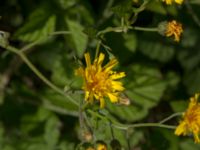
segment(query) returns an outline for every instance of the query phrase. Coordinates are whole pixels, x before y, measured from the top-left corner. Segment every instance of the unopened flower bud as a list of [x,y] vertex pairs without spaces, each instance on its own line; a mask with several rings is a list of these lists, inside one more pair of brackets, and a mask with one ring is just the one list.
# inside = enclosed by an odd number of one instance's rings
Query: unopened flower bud
[[129,106],[130,104],[131,103],[129,98],[127,97],[120,97],[119,100],[119,104]]

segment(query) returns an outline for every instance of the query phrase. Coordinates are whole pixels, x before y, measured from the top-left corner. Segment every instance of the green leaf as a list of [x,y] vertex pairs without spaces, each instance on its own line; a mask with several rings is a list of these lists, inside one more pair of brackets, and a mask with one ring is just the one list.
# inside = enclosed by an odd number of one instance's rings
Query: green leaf
[[166,76],[167,83],[170,88],[177,88],[178,82],[179,84],[181,80],[179,75],[174,72],[171,71],[167,73]]
[[[140,131],[135,131],[134,129],[130,129],[126,131],[121,130],[114,127],[112,127],[110,123],[105,121],[106,120],[98,120],[95,116],[94,118],[93,116],[89,118],[91,125],[92,123],[93,128],[93,132],[95,135],[96,141],[100,140],[105,142],[108,145],[110,145],[113,139],[115,139],[119,141],[121,146],[125,149],[129,148],[128,147],[127,139],[128,139],[131,145],[131,146],[135,146],[140,141],[143,136],[143,133]],[[110,117],[110,114],[108,114],[104,115],[108,118]]]
[[39,8],[32,12],[32,13],[29,18],[27,22],[18,30],[16,32],[14,36],[14,38],[18,39],[24,42],[29,42],[40,41],[46,40],[50,33],[54,32],[55,29],[56,17],[55,15],[51,15],[46,12],[44,8]]
[[184,50],[185,49],[181,50],[178,54],[178,59],[183,67],[186,71],[191,72],[191,70],[198,66],[200,62],[200,53],[199,49],[186,49]]
[[[131,122],[139,120],[145,117],[148,113],[148,109],[147,109],[142,106],[140,106],[132,104],[129,106],[118,106],[111,103],[106,103],[107,108],[108,108],[111,113],[111,114],[115,115],[119,118],[123,120],[125,120]],[[133,101],[132,99],[131,101]]]
[[[149,149],[147,148],[151,147],[157,150],[179,150],[178,147],[178,140],[177,136],[174,135],[173,131],[165,129],[154,128],[156,129],[152,129],[150,133],[149,131],[149,134],[146,134],[146,140],[148,140],[148,143],[143,145],[143,149]],[[154,134],[151,134],[152,133]]]
[[119,4],[111,8],[111,9],[113,12],[121,17],[125,17],[123,16],[132,12],[132,4],[131,6],[132,2],[133,1],[127,0],[125,1],[123,1]]
[[157,13],[164,15],[167,15],[169,13],[170,15],[177,16],[178,13],[176,7],[172,5],[171,5],[167,7],[163,7],[163,6],[162,2],[158,1],[151,1],[147,6],[147,7],[146,9],[154,12]]
[[58,2],[63,9],[66,9],[71,7],[77,3],[77,1],[75,0],[59,0],[55,2]]
[[86,27],[83,31],[84,33],[88,35],[88,37],[93,38],[95,38],[97,34],[97,30],[95,28],[89,27],[87,29]]
[[126,91],[125,91],[131,102],[131,105],[127,106],[119,106],[109,103],[108,104],[108,109],[114,114],[121,119],[124,120],[131,122],[139,120],[143,118],[148,114],[148,110],[153,107],[157,105],[163,93],[166,88],[166,84],[164,80],[162,80],[160,72],[156,69],[143,66],[136,65],[129,68],[129,70],[127,76],[127,82],[125,86],[126,87]]
[[185,48],[193,47],[196,43],[198,43],[199,38],[198,34],[195,34],[199,32],[199,30],[194,30],[196,29],[188,27],[184,29],[183,37],[182,38],[180,42],[181,42],[181,45]]
[[44,149],[49,150],[51,149],[47,149],[46,145],[41,143],[35,143],[37,144],[32,143],[25,149],[28,150],[41,150]]
[[125,38],[125,43],[124,44],[127,49],[132,52],[135,52],[137,47],[137,38],[135,34],[133,33],[129,34],[123,34],[124,40]]
[[46,143],[49,150],[54,150],[58,142],[60,134],[59,130],[60,126],[60,123],[57,117],[53,116],[51,116],[47,121],[45,127],[45,131],[44,138]]
[[72,41],[77,54],[80,57],[82,57],[87,45],[88,39],[87,35],[83,33],[83,29],[84,29],[82,25],[77,22],[70,20],[66,20],[70,33],[71,32],[70,36],[71,34]]
[[184,100],[186,101],[182,100],[174,100],[176,101],[172,101],[171,100],[170,105],[172,108],[174,112],[185,112],[186,108],[187,109],[189,102],[189,100]]
[[3,149],[4,150],[16,150],[16,148],[15,147],[10,145],[6,145]]
[[200,145],[199,144],[195,144],[193,140],[191,139],[186,139],[188,140],[181,139],[180,144],[180,149],[183,150],[199,150],[200,149]]
[[135,103],[143,105],[147,108],[151,108],[157,105],[157,104],[162,96],[163,93],[166,87],[166,84],[164,80],[162,80],[160,72],[156,69],[152,68],[137,66],[135,66],[131,69],[133,69],[132,76],[132,80],[133,82],[128,85],[128,91],[127,95],[131,97]]
[[199,79],[200,75],[200,69],[196,69],[196,70],[189,72],[185,75],[183,81],[186,87],[189,94],[192,95],[195,93],[200,92],[200,77]]
[[168,62],[174,55],[174,48],[172,46],[163,44],[159,42],[151,41],[141,41],[139,44],[139,48],[143,54],[144,54],[152,59],[159,60],[157,61],[164,62]]
[[[78,107],[74,104],[71,102],[70,101],[70,100],[63,96],[58,93],[55,92],[51,90],[47,90],[42,92],[41,93],[41,99],[42,97],[44,107],[48,109],[56,112],[62,114],[68,114],[73,116],[77,116],[78,114]],[[79,100],[81,95],[79,94],[73,94],[69,96],[72,96],[73,100],[77,101]]]
[[66,140],[62,142],[59,144],[59,149],[62,150],[74,150],[75,148],[75,144],[73,143],[67,142]]
[[44,69],[48,71],[52,71],[51,72],[55,70],[54,67],[56,63],[61,61],[62,57],[64,52],[63,45],[61,42],[57,42],[50,41],[46,42],[46,43],[39,46],[38,47],[39,51],[35,51],[32,55],[32,58],[33,62],[38,64]]

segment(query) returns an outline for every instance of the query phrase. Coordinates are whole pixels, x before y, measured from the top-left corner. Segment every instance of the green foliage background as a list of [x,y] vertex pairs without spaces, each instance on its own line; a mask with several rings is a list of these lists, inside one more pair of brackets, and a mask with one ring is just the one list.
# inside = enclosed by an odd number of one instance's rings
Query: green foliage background
[[[108,102],[106,108],[100,111],[100,113],[123,123],[150,122],[157,122],[174,113],[184,111],[187,106],[190,96],[199,91],[200,87],[200,30],[199,25],[195,23],[185,5],[172,5],[168,6],[158,0],[152,0],[147,6],[147,8],[139,14],[136,21],[132,26],[155,27],[162,21],[175,19],[183,24],[184,32],[182,37],[180,43],[175,43],[172,39],[162,36],[155,32],[147,32],[130,30],[126,33],[120,33],[110,32],[106,34],[103,40],[104,47],[102,46],[100,50],[108,54],[107,57],[116,56],[120,62],[119,70],[125,71],[127,75],[123,82],[126,89],[125,93],[131,101],[131,106],[112,105]],[[0,6],[0,30],[5,31],[10,33],[9,43],[19,48],[31,43],[36,45],[26,53],[33,64],[50,80],[56,85],[65,90],[75,90],[80,89],[81,84],[79,79],[74,75],[74,71],[78,66],[78,60],[82,61],[84,52],[88,51],[94,55],[97,42],[95,36],[97,32],[109,27],[113,27],[120,26],[120,17],[124,16],[130,19],[133,14],[130,10],[139,6],[142,1],[134,4],[132,1],[110,0],[12,0],[8,1],[4,0]],[[70,102],[67,98],[52,90],[46,85],[23,63],[19,57],[9,52],[2,48],[0,52],[1,61],[0,66],[0,150],[74,150],[77,145],[81,143],[81,131],[83,130],[80,126],[78,117],[79,113],[78,107]],[[127,141],[129,142],[131,149],[153,150],[198,150],[200,146],[194,143],[191,136],[178,138],[174,135],[173,130],[162,129],[158,128],[138,128],[130,130],[126,132],[113,128],[112,133],[108,123],[104,120],[97,120],[90,113],[89,120],[94,130],[95,137],[94,142],[100,140],[105,142],[109,145],[113,138],[117,139],[125,150],[128,146]],[[192,5],[193,10],[200,18],[200,2]],[[72,91],[71,96],[78,101],[83,98],[83,95],[75,94]],[[178,119],[173,119],[167,123],[173,125],[178,125]],[[58,35],[57,31],[69,31],[71,34]]]

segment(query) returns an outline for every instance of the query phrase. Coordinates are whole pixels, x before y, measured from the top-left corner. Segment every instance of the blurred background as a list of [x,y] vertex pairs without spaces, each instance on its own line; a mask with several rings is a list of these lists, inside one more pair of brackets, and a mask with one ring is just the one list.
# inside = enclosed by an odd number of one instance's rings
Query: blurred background
[[[144,10],[139,13],[135,22],[132,26],[149,27],[157,27],[160,22],[165,21],[177,20],[182,23],[184,31],[180,42],[176,42],[171,38],[163,36],[156,32],[148,32],[131,30],[126,33],[120,33],[110,32],[106,34],[103,39],[104,46],[101,46],[100,51],[104,53],[109,57],[112,53],[120,62],[117,70],[124,71],[128,74],[123,81],[126,88],[125,92],[132,104],[128,106],[114,105],[107,102],[106,107],[101,112],[125,124],[129,124],[141,122],[157,122],[170,115],[177,112],[183,112],[187,107],[189,101],[189,97],[200,91],[200,24],[197,17],[200,17],[200,3],[194,0],[180,5],[167,5],[160,0],[151,0]],[[27,45],[32,44],[31,48],[25,51],[28,58],[51,82],[62,89],[69,90],[76,90],[81,88],[80,80],[74,75],[74,69],[78,68],[77,60],[82,61],[84,52],[87,51],[94,55],[97,42],[96,33],[108,27],[115,27],[120,26],[122,16],[131,22],[134,15],[130,10],[139,7],[143,1],[115,0],[2,0],[0,7],[0,30],[6,32],[10,33],[9,44],[15,47],[21,48]],[[66,98],[53,90],[40,80],[22,60],[15,54],[0,47],[0,150],[74,150],[81,142],[88,144],[93,143],[81,136],[83,130],[80,126],[79,121],[79,108],[73,104]],[[89,116],[89,122],[97,124],[92,128],[94,135],[92,142],[104,141],[111,150],[110,144],[115,138],[124,149],[128,149],[128,144],[131,150],[200,150],[199,144],[194,144],[192,136],[180,137],[175,136],[173,130],[158,128],[138,128],[125,131],[114,128],[110,129],[107,122],[103,120],[96,120],[93,116]],[[177,125],[180,118],[174,118],[166,123],[172,125]],[[77,100],[83,99],[83,95],[72,93],[72,97]],[[57,31],[69,31],[71,34],[63,34]]]

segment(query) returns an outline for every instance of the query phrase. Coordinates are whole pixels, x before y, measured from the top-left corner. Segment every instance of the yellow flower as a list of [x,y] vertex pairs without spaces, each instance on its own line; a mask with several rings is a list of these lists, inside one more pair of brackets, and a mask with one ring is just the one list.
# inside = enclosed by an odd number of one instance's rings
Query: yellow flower
[[89,147],[85,150],[96,150],[92,147]]
[[96,150],[94,148],[90,146],[91,147],[86,148],[86,150]]
[[120,92],[124,90],[124,88],[121,82],[116,80],[121,78],[125,76],[125,72],[120,72],[118,73],[114,71],[112,71],[112,69],[118,62],[115,58],[111,59],[105,66],[102,66],[105,56],[103,53],[100,53],[99,57],[94,60],[93,64],[92,65],[89,53],[84,54],[86,62],[86,66],[85,68],[81,67],[76,70],[76,75],[83,77],[84,81],[83,87],[82,88],[85,92],[85,101],[90,102],[88,103],[93,103],[94,99],[99,100],[100,102],[100,107],[103,108],[105,104],[105,99],[103,98],[108,97],[112,103],[118,102],[119,100],[119,96]]
[[100,142],[97,146],[97,150],[107,150],[107,146],[105,144],[101,143]]
[[180,37],[183,31],[182,24],[177,22],[178,21],[173,20],[173,21],[168,22],[166,28],[165,34],[168,38],[169,37],[174,35],[175,41],[179,42],[180,41]]
[[200,137],[199,139],[200,129],[200,103],[198,103],[199,96],[200,94],[195,94],[195,96],[190,98],[190,101],[189,106],[185,113],[183,114],[183,118],[179,125],[177,127],[175,131],[175,134],[179,136],[180,135],[185,135],[183,136],[193,133],[194,137],[195,144],[196,143],[200,143]]
[[174,2],[178,4],[182,4],[183,2],[183,0],[163,0],[163,2],[164,2],[168,5],[170,5]]

